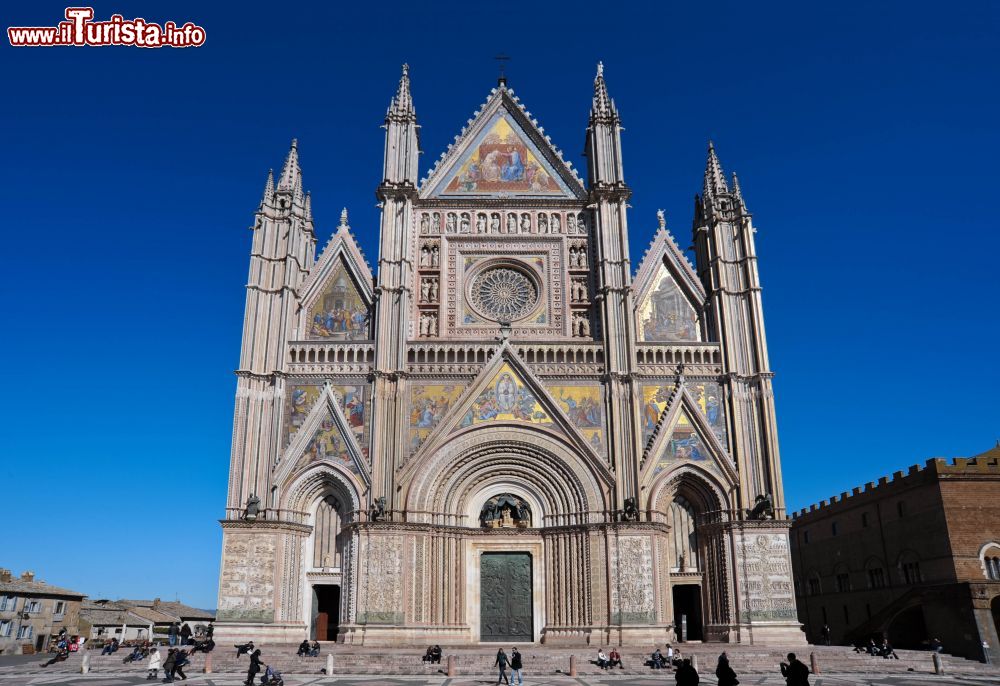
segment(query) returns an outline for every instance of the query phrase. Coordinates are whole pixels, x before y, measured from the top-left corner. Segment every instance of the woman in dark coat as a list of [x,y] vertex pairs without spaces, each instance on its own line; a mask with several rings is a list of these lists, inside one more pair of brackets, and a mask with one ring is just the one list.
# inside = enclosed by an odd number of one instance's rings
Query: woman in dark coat
[[171,647],[168,651],[167,657],[162,667],[164,672],[164,677],[163,681],[166,683],[172,683],[174,679],[174,675],[176,663],[176,656],[177,650]]
[[260,649],[255,649],[250,656],[250,665],[248,671],[247,679],[245,683],[246,686],[253,686],[254,680],[256,676],[261,670],[261,662],[260,657],[261,653]]
[[727,655],[724,651],[719,657],[717,668],[715,672],[718,682],[718,686],[737,686],[739,683],[736,673],[730,666]]

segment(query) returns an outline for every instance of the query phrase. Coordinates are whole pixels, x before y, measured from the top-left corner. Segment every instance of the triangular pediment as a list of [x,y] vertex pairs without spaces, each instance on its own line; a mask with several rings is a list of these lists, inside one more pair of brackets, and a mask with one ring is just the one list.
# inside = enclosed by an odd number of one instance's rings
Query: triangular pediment
[[593,437],[585,438],[586,432],[579,430],[546,389],[511,348],[505,344],[500,347],[475,380],[453,402],[446,396],[443,401],[451,405],[445,417],[431,430],[405,467],[404,473],[417,469],[424,456],[431,454],[456,435],[492,426],[510,425],[529,427],[555,435],[575,448],[596,471],[611,481],[613,477],[600,450],[591,444]]
[[342,224],[327,245],[300,289],[302,309],[300,337],[307,340],[370,340],[370,319],[374,298],[371,273],[348,227]]
[[684,383],[671,395],[668,405],[651,437],[650,442],[645,451],[640,469],[644,481],[651,481],[657,474],[684,464],[695,464],[718,475],[731,483],[736,483],[738,476],[722,442],[707,417],[697,388],[688,388]]
[[362,484],[369,484],[370,478],[366,457],[356,438],[352,422],[341,407],[346,401],[332,384],[326,384],[302,425],[295,433],[288,447],[275,467],[275,482],[280,483],[289,475],[312,463],[324,462],[331,463],[354,474]]
[[642,342],[696,342],[702,340],[700,316],[704,306],[705,292],[691,265],[666,228],[661,225],[643,259],[633,284],[638,340]]
[[582,199],[584,195],[582,183],[559,152],[522,107],[509,89],[502,87],[493,91],[490,98],[437,164],[421,187],[421,198],[475,198],[498,197],[563,198]]

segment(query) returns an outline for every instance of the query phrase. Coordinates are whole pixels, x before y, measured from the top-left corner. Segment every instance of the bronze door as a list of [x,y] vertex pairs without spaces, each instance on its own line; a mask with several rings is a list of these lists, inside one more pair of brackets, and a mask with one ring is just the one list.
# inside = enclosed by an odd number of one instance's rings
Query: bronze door
[[480,560],[481,593],[480,598],[480,641],[533,642],[532,587],[532,562],[530,553],[518,552],[482,553]]

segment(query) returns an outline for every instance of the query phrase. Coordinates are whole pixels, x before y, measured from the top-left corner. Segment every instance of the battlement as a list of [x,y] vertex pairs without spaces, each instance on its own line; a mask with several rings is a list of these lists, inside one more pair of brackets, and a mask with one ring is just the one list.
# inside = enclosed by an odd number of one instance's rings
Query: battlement
[[929,459],[922,465],[912,465],[905,471],[894,471],[891,477],[880,477],[877,482],[868,482],[862,487],[854,487],[850,492],[846,491],[791,514],[793,520],[818,512],[825,512],[833,508],[848,507],[861,503],[861,499],[868,500],[871,494],[876,493],[881,496],[906,489],[918,483],[925,483],[929,480],[944,477],[983,475],[994,475],[1000,478],[1000,441],[997,446],[986,452],[969,458],[958,457],[950,459],[939,457]]

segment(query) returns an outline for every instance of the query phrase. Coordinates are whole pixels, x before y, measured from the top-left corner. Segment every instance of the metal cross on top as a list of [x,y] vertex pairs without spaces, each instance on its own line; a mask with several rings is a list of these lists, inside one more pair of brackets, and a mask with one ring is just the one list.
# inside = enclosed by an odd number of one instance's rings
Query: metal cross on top
[[493,58],[499,62],[499,68],[500,74],[498,80],[498,85],[502,86],[506,85],[505,66],[505,62],[509,61],[511,58],[505,54],[500,53]]

